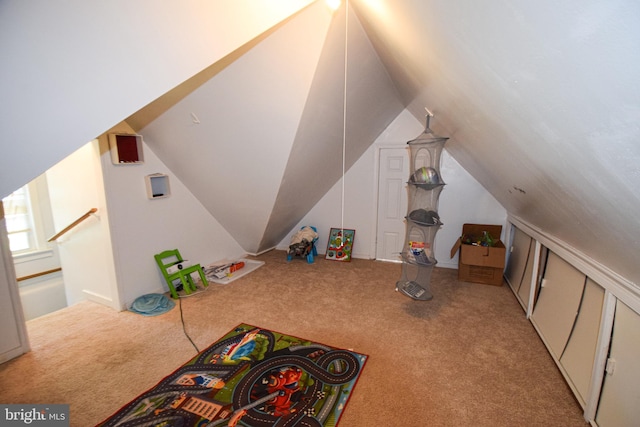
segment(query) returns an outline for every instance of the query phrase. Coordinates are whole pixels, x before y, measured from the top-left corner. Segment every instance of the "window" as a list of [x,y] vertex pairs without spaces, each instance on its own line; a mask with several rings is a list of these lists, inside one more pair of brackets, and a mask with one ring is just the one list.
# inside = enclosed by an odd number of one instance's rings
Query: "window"
[[10,243],[10,248],[13,254],[17,254],[29,252],[37,250],[37,239],[34,227],[33,213],[29,189],[29,186],[24,186],[3,199],[7,230]]
[[48,187],[45,175],[41,175],[28,184],[2,199],[5,213],[6,224],[11,251],[15,261],[16,257],[32,259],[32,255],[42,255],[52,250],[47,241],[47,234],[54,231],[48,192]]

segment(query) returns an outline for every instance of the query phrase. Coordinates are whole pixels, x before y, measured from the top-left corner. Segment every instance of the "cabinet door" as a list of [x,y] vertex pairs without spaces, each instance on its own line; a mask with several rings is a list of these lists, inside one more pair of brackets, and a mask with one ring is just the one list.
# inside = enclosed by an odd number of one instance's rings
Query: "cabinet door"
[[597,424],[601,427],[622,426],[637,426],[640,419],[640,316],[618,300],[616,310],[607,373],[605,377],[600,401],[596,419]]
[[535,255],[536,245],[532,238],[531,243],[529,248],[528,259],[527,263],[524,270],[522,280],[520,287],[518,291],[518,296],[522,303],[526,312],[529,305],[534,303],[530,299],[530,291],[531,289],[534,271]]
[[604,289],[588,278],[583,296],[576,322],[564,352],[560,359],[561,364],[565,370],[582,404],[586,402],[595,357],[604,297]]
[[531,318],[535,324],[553,356],[558,361],[561,357],[573,328],[581,300],[586,279],[585,275],[553,253],[549,252],[541,290]]
[[522,231],[515,227],[513,227],[513,239],[510,250],[508,262],[504,276],[514,293],[518,294],[519,289],[521,285],[525,269],[529,256],[532,239]]

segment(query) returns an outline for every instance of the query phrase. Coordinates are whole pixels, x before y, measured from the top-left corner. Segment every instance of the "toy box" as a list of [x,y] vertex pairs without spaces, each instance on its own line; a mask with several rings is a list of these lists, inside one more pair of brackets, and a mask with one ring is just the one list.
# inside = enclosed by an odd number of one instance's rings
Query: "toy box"
[[458,270],[458,279],[463,281],[501,286],[503,282],[503,277],[506,255],[506,248],[500,240],[502,226],[498,225],[470,224],[464,224],[461,237],[456,241],[451,250],[450,255],[452,259],[459,250],[460,252]]

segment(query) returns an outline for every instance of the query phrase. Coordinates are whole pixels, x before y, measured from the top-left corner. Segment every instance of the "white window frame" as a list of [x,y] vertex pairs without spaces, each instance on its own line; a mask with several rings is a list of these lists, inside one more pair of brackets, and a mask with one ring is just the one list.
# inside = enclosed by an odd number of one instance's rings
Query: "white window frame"
[[[39,202],[41,199],[39,192],[42,186],[38,184],[36,179],[23,187],[26,191],[28,198],[27,207],[29,219],[29,248],[21,250],[12,251],[14,262],[26,262],[41,258],[52,256],[53,252],[50,246],[45,235],[45,227],[42,218],[42,210]],[[7,212],[7,203],[4,201],[5,211],[5,217],[10,216]],[[14,231],[8,229],[7,231],[9,235]],[[9,224],[7,220],[7,228]]]

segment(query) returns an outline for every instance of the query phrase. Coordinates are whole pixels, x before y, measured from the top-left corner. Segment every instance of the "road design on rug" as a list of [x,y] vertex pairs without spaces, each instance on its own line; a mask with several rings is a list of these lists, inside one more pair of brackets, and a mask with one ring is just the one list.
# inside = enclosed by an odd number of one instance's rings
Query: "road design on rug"
[[98,426],[205,426],[290,427],[294,426],[315,427],[336,426],[368,356],[348,350],[340,349],[249,325],[242,324],[201,352],[190,361],[166,377],[154,387],[128,403]]

